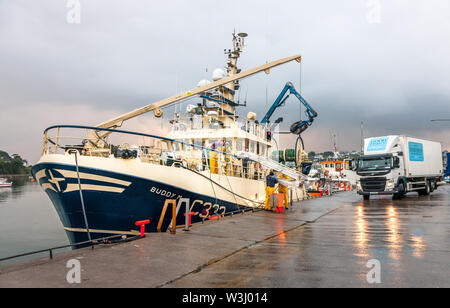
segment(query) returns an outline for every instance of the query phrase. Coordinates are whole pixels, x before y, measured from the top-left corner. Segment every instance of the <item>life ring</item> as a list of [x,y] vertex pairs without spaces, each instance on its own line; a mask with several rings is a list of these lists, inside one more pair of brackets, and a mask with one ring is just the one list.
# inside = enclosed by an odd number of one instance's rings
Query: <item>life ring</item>
[[324,175],[325,177],[329,175],[329,171],[327,170],[325,170]]

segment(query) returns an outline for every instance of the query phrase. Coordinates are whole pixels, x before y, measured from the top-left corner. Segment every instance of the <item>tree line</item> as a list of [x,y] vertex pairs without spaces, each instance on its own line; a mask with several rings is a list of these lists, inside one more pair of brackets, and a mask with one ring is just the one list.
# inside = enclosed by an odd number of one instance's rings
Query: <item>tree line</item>
[[14,154],[11,156],[6,152],[0,150],[0,174],[6,175],[13,174],[31,174],[31,166],[27,166],[27,161],[22,159],[18,154]]

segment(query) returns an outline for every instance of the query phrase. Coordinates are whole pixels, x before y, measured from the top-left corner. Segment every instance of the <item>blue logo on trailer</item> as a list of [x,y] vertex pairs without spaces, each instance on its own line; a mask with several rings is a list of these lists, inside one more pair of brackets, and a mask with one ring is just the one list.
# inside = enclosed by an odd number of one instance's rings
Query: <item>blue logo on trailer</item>
[[409,151],[409,157],[410,161],[414,161],[423,162],[424,160],[423,148],[423,144],[414,142],[410,142],[408,143]]
[[386,150],[387,144],[389,137],[380,137],[376,138],[372,138],[369,143],[367,149],[368,153],[370,151],[382,151]]

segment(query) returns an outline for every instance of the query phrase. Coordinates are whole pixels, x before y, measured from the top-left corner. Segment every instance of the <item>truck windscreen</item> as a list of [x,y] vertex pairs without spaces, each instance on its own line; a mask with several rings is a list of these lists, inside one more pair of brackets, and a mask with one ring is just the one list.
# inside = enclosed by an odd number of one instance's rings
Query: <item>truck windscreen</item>
[[358,171],[362,171],[381,170],[387,170],[391,169],[391,165],[392,157],[373,157],[369,158],[368,157],[364,158],[360,158],[358,161]]

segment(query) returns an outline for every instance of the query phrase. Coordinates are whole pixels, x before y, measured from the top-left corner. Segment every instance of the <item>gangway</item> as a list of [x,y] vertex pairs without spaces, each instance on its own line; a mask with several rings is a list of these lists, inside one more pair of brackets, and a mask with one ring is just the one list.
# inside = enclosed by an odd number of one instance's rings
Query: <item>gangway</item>
[[288,167],[275,161],[259,155],[249,152],[241,152],[237,154],[242,159],[246,158],[252,161],[259,163],[267,168],[277,171],[285,175],[294,180],[295,181],[283,181],[283,184],[288,184],[288,186],[298,186],[298,184],[304,180],[305,176],[294,169]]

